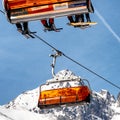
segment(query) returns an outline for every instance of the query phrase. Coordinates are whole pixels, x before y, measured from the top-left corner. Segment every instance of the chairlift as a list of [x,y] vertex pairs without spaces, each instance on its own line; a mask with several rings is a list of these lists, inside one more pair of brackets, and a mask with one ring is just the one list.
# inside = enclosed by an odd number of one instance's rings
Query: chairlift
[[[69,70],[65,70],[61,71],[57,74],[55,76],[54,71],[55,63],[57,56],[61,56],[61,54],[60,54],[56,53],[58,54],[52,55],[53,59],[52,69],[53,77],[53,78],[47,81],[46,84],[41,85],[40,88],[40,93],[38,103],[38,107],[41,109],[51,108],[58,107],[66,105],[70,106],[73,105],[77,104],[78,105],[85,103],[90,103],[90,99],[91,91],[89,85],[89,82],[87,81],[88,83],[88,85],[85,85],[85,81],[87,80],[82,79],[81,78],[74,75],[69,75],[70,71]],[[65,75],[61,76],[59,76],[63,74]]]

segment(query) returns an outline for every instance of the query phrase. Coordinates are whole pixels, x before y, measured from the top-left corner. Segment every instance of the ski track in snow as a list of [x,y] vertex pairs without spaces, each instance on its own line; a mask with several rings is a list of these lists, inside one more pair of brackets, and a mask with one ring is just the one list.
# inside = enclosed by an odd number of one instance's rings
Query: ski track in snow
[[0,115],[4,117],[9,119],[10,120],[15,120],[13,119],[5,114],[4,115],[1,111],[0,114]]

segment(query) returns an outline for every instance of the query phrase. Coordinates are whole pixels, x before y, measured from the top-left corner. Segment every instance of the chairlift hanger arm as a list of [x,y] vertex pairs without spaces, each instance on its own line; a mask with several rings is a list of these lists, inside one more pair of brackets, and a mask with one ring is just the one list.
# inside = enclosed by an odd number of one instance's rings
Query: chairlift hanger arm
[[55,52],[57,53],[53,54],[52,54],[49,56],[53,58],[53,61],[51,65],[52,67],[52,76],[55,77],[55,66],[57,57],[58,57],[62,55],[62,52],[57,50]]

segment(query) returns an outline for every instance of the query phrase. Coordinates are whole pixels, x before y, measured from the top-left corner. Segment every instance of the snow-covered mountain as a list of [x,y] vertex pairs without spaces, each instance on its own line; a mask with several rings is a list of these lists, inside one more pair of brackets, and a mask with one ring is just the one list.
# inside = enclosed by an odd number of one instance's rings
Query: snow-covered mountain
[[[65,106],[57,108],[54,108],[42,110],[37,107],[38,100],[39,94],[39,88],[36,88],[36,89],[24,92],[15,99],[7,104],[2,106],[0,106],[0,120],[42,120],[42,119],[45,120],[120,120],[120,92],[116,100],[113,95],[112,95],[106,90],[102,90],[99,92],[92,91],[91,102],[90,104],[81,105],[73,106]],[[67,70],[63,70],[56,74],[57,79],[60,77],[65,78],[65,79],[69,77],[69,79],[78,76],[75,76],[72,72]]]

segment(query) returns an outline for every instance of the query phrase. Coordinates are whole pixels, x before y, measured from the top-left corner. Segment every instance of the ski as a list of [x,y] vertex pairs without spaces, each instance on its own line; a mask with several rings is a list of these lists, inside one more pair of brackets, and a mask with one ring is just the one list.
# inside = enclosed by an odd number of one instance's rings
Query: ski
[[60,30],[64,29],[62,28],[58,28],[54,27],[54,28],[45,27],[44,30],[44,32],[51,31],[60,32]]
[[92,26],[97,24],[97,22],[77,22],[75,23],[67,23],[67,25],[72,26],[76,27],[74,28],[79,28],[84,29]]
[[60,30],[64,29],[62,28],[57,28],[53,30],[56,32],[60,32]]
[[23,30],[19,29],[16,30],[23,35],[28,39],[30,37],[27,35],[23,34]]
[[76,25],[78,26],[74,26],[74,28],[78,28],[85,29],[91,27],[90,25]]
[[28,33],[24,33],[24,31],[20,29],[18,29],[18,33],[19,32],[28,39],[31,38],[35,38],[32,34],[36,33],[37,32],[33,32],[29,31]]
[[[27,35],[32,38],[36,38],[33,36],[36,32],[31,32],[31,31],[26,34]],[[33,35],[32,36],[32,34],[33,34]]]

